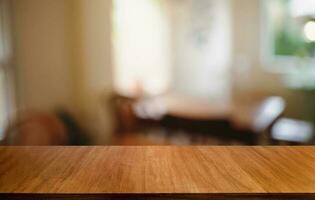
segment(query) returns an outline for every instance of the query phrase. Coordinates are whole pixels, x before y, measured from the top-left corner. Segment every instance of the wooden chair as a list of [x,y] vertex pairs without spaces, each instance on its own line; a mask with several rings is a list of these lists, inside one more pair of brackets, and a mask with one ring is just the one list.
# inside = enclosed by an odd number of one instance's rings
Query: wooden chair
[[5,135],[6,135],[5,140],[5,145],[39,146],[46,145],[64,145],[68,144],[68,137],[66,128],[63,123],[55,114],[36,112],[29,112],[25,113],[17,119],[16,119],[14,124],[7,128]]

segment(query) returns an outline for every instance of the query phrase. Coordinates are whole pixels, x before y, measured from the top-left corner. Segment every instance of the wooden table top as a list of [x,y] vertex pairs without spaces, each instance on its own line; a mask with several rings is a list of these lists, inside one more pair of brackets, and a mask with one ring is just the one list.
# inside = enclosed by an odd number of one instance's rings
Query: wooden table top
[[315,193],[315,148],[311,147],[190,147],[169,146],[161,147],[127,147],[114,146],[110,147],[0,147],[0,194],[4,195],[13,194],[61,194],[65,195],[94,194],[102,195],[107,194],[183,194],[188,195],[201,194],[205,195],[230,194],[257,194],[264,195],[295,194],[310,195]]

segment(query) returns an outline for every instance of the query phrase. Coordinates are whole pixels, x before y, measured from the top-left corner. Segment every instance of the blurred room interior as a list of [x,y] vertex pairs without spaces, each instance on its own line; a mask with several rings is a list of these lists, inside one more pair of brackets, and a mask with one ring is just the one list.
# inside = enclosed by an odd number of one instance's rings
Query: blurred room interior
[[288,145],[314,145],[315,101],[315,0],[0,0],[0,140],[2,145]]

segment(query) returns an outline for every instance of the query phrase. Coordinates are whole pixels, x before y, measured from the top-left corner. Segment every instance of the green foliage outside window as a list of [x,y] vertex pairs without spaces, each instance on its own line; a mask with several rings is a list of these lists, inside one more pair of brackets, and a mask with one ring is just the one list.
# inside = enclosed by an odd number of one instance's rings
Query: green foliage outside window
[[272,20],[269,22],[273,25],[272,32],[274,40],[273,44],[274,48],[274,54],[277,56],[296,56],[304,58],[307,57],[315,57],[315,42],[308,42],[305,38],[303,31],[304,26],[307,21],[313,20],[310,16],[298,17],[293,17],[290,12],[289,6],[290,0],[277,0],[275,1],[271,1],[272,6],[278,8],[270,15]]

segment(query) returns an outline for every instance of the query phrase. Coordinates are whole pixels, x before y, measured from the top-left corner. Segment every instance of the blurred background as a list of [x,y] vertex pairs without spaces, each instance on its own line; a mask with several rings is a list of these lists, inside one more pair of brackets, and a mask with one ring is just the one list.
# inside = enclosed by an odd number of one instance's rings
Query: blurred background
[[0,0],[0,143],[4,145],[289,145],[314,145],[315,101],[315,0]]

